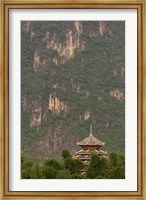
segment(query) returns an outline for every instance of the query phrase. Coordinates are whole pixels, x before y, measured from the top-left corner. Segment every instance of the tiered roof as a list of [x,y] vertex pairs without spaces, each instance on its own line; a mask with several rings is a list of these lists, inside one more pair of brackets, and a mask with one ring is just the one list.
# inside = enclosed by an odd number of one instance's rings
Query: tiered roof
[[95,137],[94,137],[92,133],[90,133],[88,137],[85,138],[85,139],[78,143],[79,146],[83,146],[87,145],[92,146],[98,146],[96,145],[102,146],[106,143],[102,142]]

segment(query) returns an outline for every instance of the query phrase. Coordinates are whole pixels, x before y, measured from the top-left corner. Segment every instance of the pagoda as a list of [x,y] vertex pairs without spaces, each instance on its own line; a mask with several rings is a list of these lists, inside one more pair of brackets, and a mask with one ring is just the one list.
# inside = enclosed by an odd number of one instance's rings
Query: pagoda
[[90,132],[89,136],[84,139],[80,142],[76,143],[82,148],[77,152],[76,151],[75,157],[80,159],[84,164],[84,165],[88,166],[90,164],[91,156],[92,153],[96,153],[100,156],[102,156],[106,158],[107,158],[107,152],[106,152],[102,150],[101,149],[103,145],[104,147],[105,143],[106,142],[102,142],[95,137],[93,136],[92,131],[92,124],[90,127]]

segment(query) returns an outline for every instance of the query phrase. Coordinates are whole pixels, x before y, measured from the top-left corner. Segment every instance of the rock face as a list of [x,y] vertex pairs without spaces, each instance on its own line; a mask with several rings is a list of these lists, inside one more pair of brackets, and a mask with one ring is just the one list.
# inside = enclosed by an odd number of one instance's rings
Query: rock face
[[114,65],[114,71],[113,69],[114,76],[119,76],[117,77],[124,78],[125,76],[125,67],[124,63],[118,63],[118,65],[117,63],[115,67]]
[[[103,139],[107,138],[107,142],[111,148],[118,150],[117,143],[112,144],[111,138],[118,134],[121,141],[120,150],[124,151],[124,104],[125,96],[124,91],[125,71],[124,22],[115,22],[97,21],[93,22],[81,21],[51,22],[23,21],[21,27],[22,48],[21,51],[21,76],[22,80],[21,89],[22,90],[21,105],[22,135],[22,152],[38,158],[49,156],[60,156],[62,148],[68,148],[71,152],[75,152],[77,148],[76,141],[82,139],[88,135],[90,123],[92,123],[94,128],[95,134],[98,133]],[[117,109],[116,116],[112,112]],[[112,104],[114,98],[114,110]]]
[[[45,66],[51,62],[51,61],[55,63],[57,65],[65,63],[65,62],[74,57],[74,51],[77,49],[82,50],[84,49],[84,45],[82,39],[81,41],[81,36],[83,32],[83,27],[81,23],[77,21],[73,24],[72,30],[67,30],[65,34],[65,42],[60,42],[58,37],[58,33],[55,33],[51,34],[50,31],[48,31],[46,32],[42,41],[44,44],[43,48],[41,43],[41,47],[36,48],[35,50],[33,62],[33,67],[35,71],[35,72],[39,72],[43,70],[44,70]],[[58,54],[53,56],[51,54],[50,57],[48,52],[48,56],[45,59],[41,60],[41,55],[43,50],[47,55],[47,52],[52,51],[52,50],[56,52]],[[35,36],[35,32],[31,32],[31,35]]]
[[100,21],[99,29],[99,33],[102,35],[103,35],[106,29],[106,23],[104,21]]
[[68,107],[67,109],[67,105],[63,102],[60,101],[59,98],[51,94],[50,93],[48,105],[49,110],[50,110],[54,113],[60,113],[60,111],[64,111],[66,114]]
[[84,115],[84,119],[87,120],[90,118],[91,114],[89,111],[85,111]]
[[72,153],[74,153],[73,149],[76,148],[76,149],[78,148],[76,143],[77,143],[75,139],[72,134],[68,133],[64,128],[64,132],[62,132],[62,128],[60,124],[57,128],[53,128],[49,129],[48,130],[44,137],[43,137],[39,140],[35,142],[33,146],[34,146],[34,150],[37,155],[40,156],[40,155],[48,157],[49,156],[53,157],[54,156],[60,157],[61,155],[62,150],[65,148],[69,149]]
[[123,100],[124,98],[124,91],[117,88],[115,89],[110,91],[109,94],[119,100]]

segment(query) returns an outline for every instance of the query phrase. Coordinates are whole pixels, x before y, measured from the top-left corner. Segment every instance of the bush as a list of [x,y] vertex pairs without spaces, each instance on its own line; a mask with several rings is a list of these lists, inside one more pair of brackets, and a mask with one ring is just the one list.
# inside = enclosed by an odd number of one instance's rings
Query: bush
[[59,179],[68,179],[72,178],[70,173],[69,170],[63,170],[59,171],[56,178]]
[[63,166],[62,168],[61,164],[54,158],[50,159],[46,159],[45,162],[45,166],[49,166],[53,168],[58,170],[62,170]]
[[51,167],[45,167],[42,172],[43,174],[43,178],[48,179],[55,179],[57,175],[57,172],[59,172],[55,169]]

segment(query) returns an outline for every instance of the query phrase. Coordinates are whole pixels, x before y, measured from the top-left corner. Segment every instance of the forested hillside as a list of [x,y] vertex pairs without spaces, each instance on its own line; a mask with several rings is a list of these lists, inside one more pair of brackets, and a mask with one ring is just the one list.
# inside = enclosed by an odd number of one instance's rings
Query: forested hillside
[[78,149],[77,142],[88,136],[91,122],[93,126],[93,134],[101,140],[106,142],[105,149],[108,151],[115,151],[124,153],[125,145],[125,73],[125,25],[124,21],[38,21],[23,21],[21,24],[21,128],[21,143],[22,155],[26,155],[32,159],[40,160],[49,156],[53,156],[60,157],[62,149],[67,148],[72,154]]

